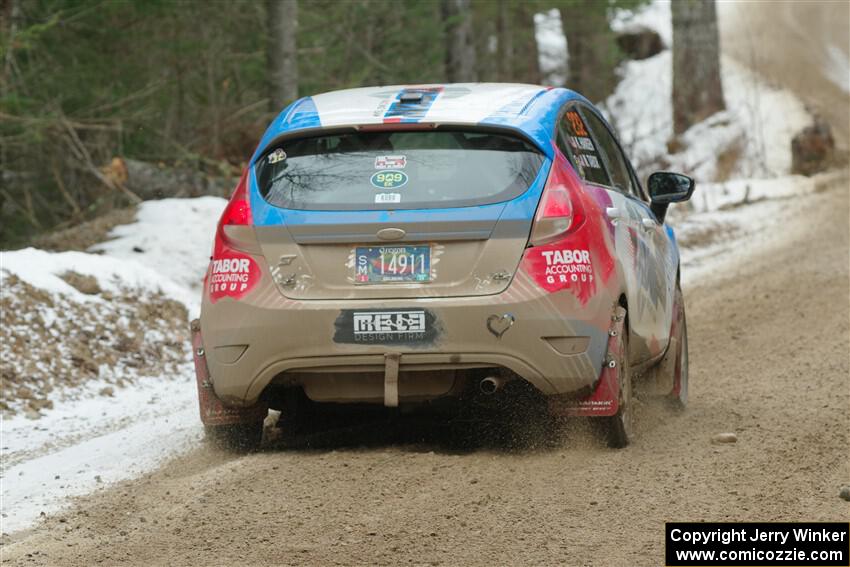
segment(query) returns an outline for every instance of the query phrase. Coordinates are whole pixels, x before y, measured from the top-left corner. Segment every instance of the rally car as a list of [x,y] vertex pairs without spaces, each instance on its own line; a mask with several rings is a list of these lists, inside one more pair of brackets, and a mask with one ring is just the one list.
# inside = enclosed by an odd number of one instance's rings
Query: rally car
[[687,339],[678,250],[673,230],[664,222],[668,204],[691,198],[694,180],[676,173],[656,172],[643,187],[604,116],[582,96],[570,90],[519,84],[448,84],[357,88],[297,99],[272,122],[254,153],[219,221],[204,287],[201,318],[193,323],[193,344],[202,420],[209,435],[248,448],[258,446],[268,408],[297,413],[300,400],[315,404],[370,404],[404,408],[442,400],[504,395],[519,383],[546,397],[545,411],[554,416],[591,416],[604,424],[611,446],[626,446],[632,435],[632,378],[641,375],[679,406],[687,400]]

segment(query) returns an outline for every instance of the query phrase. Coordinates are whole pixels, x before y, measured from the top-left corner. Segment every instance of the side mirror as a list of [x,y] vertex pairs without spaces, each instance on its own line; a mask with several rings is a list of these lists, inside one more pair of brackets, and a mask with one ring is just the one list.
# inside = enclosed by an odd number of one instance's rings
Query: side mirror
[[651,208],[660,222],[663,222],[669,204],[676,202],[683,202],[689,200],[693,193],[695,186],[694,180],[687,176],[677,173],[661,171],[653,173],[648,177],[648,186],[651,202]]

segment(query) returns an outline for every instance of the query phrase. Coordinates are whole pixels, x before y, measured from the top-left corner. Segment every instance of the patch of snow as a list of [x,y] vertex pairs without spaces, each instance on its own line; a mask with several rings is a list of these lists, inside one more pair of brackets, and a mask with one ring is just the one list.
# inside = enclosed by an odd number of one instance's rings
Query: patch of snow
[[826,57],[824,62],[825,66],[824,70],[826,77],[845,92],[850,93],[850,61],[846,52],[836,45],[830,45],[826,47]]
[[26,249],[0,252],[0,286],[4,285],[5,278],[11,273],[27,283],[49,293],[61,294],[76,302],[104,303],[105,300],[96,294],[91,295],[82,293],[58,276],[70,271],[96,278],[102,289],[117,294],[128,287],[155,292],[160,292],[190,307],[198,304],[197,293],[192,293],[184,287],[176,284],[157,267],[115,257],[77,252],[49,252],[33,248]]
[[[672,55],[669,49],[646,60],[625,62],[621,68],[622,81],[604,104],[605,112],[618,132],[625,149],[642,177],[655,169],[669,168],[692,175],[700,182],[714,181],[721,173],[728,178],[778,176],[789,174],[791,165],[790,141],[796,133],[811,123],[812,119],[802,102],[788,91],[770,86],[749,70],[728,57],[721,57],[721,68],[726,110],[694,126],[679,138],[685,150],[678,153],[668,152],[667,143],[673,139],[672,105]],[[727,150],[738,154],[738,159],[731,171],[719,171],[717,158]]]
[[[789,176],[767,179],[742,179],[720,184],[709,184],[699,189],[692,202],[696,212],[684,213],[673,207],[670,215],[680,246],[683,281],[685,285],[710,278],[715,274],[729,271],[747,260],[748,255],[775,244],[788,232],[776,229],[797,220],[797,207],[793,206],[794,200],[817,191],[818,180],[828,180],[830,173],[816,178]],[[740,253],[742,247],[746,248],[747,254]]]
[[620,68],[621,80],[613,93],[603,106],[606,116],[618,132],[621,143],[636,169],[641,170],[655,163],[659,157],[667,153],[666,145],[672,134],[672,110],[671,106],[672,80],[671,66],[672,62],[671,51],[665,50],[657,55],[640,61],[627,61]]
[[563,86],[566,82],[568,67],[568,51],[567,40],[564,34],[559,10],[554,8],[546,12],[534,14],[535,34],[538,51],[538,60],[544,84],[559,87]]
[[93,397],[84,397],[73,402],[60,404],[35,422],[21,415],[1,420],[0,429],[0,445],[3,457],[0,472],[0,496],[2,500],[2,532],[8,533],[29,527],[43,514],[51,514],[66,506],[70,498],[88,493],[101,486],[133,477],[153,469],[166,459],[187,451],[197,445],[202,433],[198,412],[192,368],[190,363],[178,377],[170,376],[121,389],[114,397],[96,396],[97,383],[85,387]]
[[733,112],[726,110],[713,115],[689,129],[681,136],[680,141],[684,148],[672,159],[672,168],[686,173],[699,180],[709,180],[716,179],[718,175],[718,159],[726,150],[743,154],[746,143],[747,133],[745,127],[740,121],[735,119]]
[[727,210],[758,201],[773,199],[780,200],[808,194],[814,192],[817,185],[814,178],[797,175],[782,176],[784,177],[762,179],[752,178],[738,179],[720,183],[707,183],[701,186],[692,199],[691,205],[696,213],[706,213]]
[[[9,532],[30,527],[41,515],[54,512],[67,505],[70,498],[153,469],[161,462],[196,446],[201,432],[193,366],[188,354],[172,372],[135,381],[133,369],[100,364],[92,376],[66,387],[61,380],[51,386],[50,399],[57,402],[43,406],[34,420],[32,411],[0,416],[0,496],[2,500],[2,531]],[[142,203],[135,223],[114,227],[111,241],[93,247],[92,253],[70,252],[53,253],[35,249],[0,252],[0,287],[10,288],[14,277],[45,295],[28,299],[36,304],[18,315],[16,325],[29,325],[54,337],[64,363],[71,356],[61,351],[69,338],[53,331],[75,324],[67,318],[72,312],[104,320],[108,311],[112,319],[105,324],[107,335],[130,326],[123,299],[136,292],[142,302],[151,294],[160,294],[186,305],[191,318],[199,311],[202,279],[208,263],[215,227],[226,200],[206,196],[194,199],[171,199]],[[101,291],[90,294],[80,292],[59,276],[70,271],[95,278]],[[137,335],[148,346],[173,339],[163,329],[146,329]],[[5,363],[44,368],[43,360],[27,359],[18,348]],[[88,324],[78,320],[77,331],[88,332]],[[127,372],[117,386],[115,373]]]
[[666,47],[672,47],[672,33],[671,4],[669,0],[657,0],[640,7],[636,10],[631,10],[619,8],[615,10],[610,23],[612,30],[616,32],[627,32],[636,31],[643,28],[649,29],[658,33]]
[[167,199],[145,202],[140,205],[135,223],[116,226],[109,234],[110,240],[92,247],[92,251],[103,253],[110,258],[132,261],[157,271],[160,275],[192,292],[193,303],[187,305],[191,314],[198,305],[199,293],[212,249],[212,243],[217,222],[227,202],[222,198],[208,196],[191,199]]

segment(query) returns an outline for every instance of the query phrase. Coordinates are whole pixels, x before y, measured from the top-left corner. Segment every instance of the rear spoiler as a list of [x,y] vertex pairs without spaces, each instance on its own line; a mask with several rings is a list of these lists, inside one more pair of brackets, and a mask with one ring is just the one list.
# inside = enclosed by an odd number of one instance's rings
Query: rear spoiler
[[513,126],[476,123],[444,123],[422,122],[411,123],[396,122],[343,126],[336,126],[325,128],[306,128],[287,131],[273,138],[255,153],[256,158],[248,165],[252,167],[267,154],[286,140],[302,138],[307,138],[344,133],[386,131],[416,131],[439,130],[460,130],[478,132],[497,133],[512,136],[521,139],[534,148],[538,149],[542,154],[547,155],[551,149],[542,147],[522,130]]

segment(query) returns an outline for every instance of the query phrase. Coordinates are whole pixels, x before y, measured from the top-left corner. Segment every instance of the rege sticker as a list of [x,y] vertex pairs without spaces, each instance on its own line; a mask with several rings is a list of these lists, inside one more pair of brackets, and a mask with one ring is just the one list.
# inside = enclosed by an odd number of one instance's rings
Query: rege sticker
[[376,156],[374,165],[375,169],[381,170],[394,169],[392,170],[404,169],[406,165],[406,155],[384,155],[382,156]]

